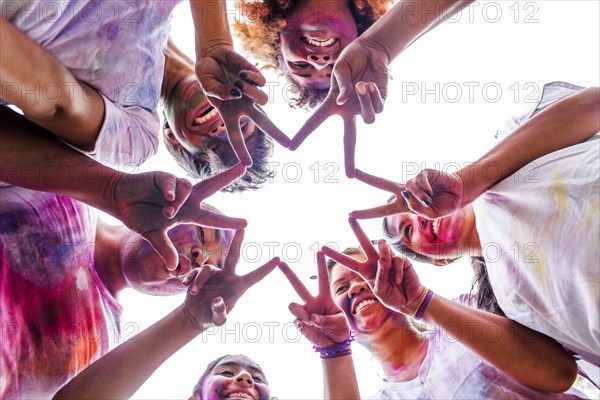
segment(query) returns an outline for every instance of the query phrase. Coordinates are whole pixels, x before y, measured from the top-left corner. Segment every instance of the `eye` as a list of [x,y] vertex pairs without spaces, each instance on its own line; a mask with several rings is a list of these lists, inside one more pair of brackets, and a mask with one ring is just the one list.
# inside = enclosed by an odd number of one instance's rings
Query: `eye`
[[264,381],[262,377],[258,376],[254,376],[251,378],[255,381],[253,382],[263,383]]
[[309,63],[303,62],[289,62],[290,65],[297,69],[305,69],[309,67],[310,65]]
[[234,376],[233,372],[232,372],[228,370],[224,370],[224,371],[219,372],[219,376],[220,375],[228,377],[232,377]]
[[200,239],[202,244],[205,244],[206,240],[205,242],[205,234],[203,228],[200,226],[199,225],[199,229]]
[[347,286],[345,285],[342,285],[338,286],[335,290],[335,294],[339,294],[347,290]]
[[408,224],[405,228],[404,231],[404,235],[406,238],[406,239],[410,240],[410,236],[412,229],[412,224]]

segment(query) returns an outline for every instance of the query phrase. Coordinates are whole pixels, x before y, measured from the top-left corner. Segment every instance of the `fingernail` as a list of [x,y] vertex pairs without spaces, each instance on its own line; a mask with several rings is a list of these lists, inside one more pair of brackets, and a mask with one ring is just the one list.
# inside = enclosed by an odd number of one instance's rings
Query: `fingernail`
[[247,73],[245,72],[240,72],[240,77],[244,79],[247,78]]
[[425,197],[423,199],[422,197],[422,202],[424,206],[429,207],[431,204],[431,200]]
[[196,294],[198,290],[197,286],[193,286],[190,290],[190,293],[194,295]]
[[233,96],[240,97],[242,96],[240,92],[239,91],[235,89],[231,89],[230,92],[231,95]]
[[174,213],[174,208],[170,206],[168,208],[167,206],[166,212],[167,216],[172,217]]
[[359,83],[356,88],[359,94],[363,95],[366,94],[366,88],[364,83]]
[[407,191],[402,191],[401,193],[403,197],[407,200],[410,198],[410,193]]
[[373,93],[374,93],[376,89],[376,85],[373,83],[369,83],[368,86],[370,92]]
[[241,81],[237,80],[234,82],[234,86],[239,87],[237,88],[243,89],[243,83]]

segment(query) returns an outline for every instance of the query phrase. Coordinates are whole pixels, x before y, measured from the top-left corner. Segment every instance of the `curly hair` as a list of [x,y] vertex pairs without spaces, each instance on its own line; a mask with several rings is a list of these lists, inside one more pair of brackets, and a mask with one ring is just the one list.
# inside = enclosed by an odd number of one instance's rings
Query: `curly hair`
[[[253,55],[256,60],[265,64],[266,68],[274,69],[283,75],[287,75],[287,68],[283,61],[280,43],[280,32],[286,25],[286,19],[300,0],[264,0],[260,1],[248,0],[240,0],[240,11],[242,17],[235,20],[233,24],[236,35],[240,40],[244,51]],[[356,22],[357,32],[359,36],[387,11],[393,0],[347,0],[350,10]],[[294,108],[303,108],[307,109],[316,107],[327,96],[328,88],[314,88],[302,87],[288,76],[288,82],[291,86],[291,91],[298,96],[290,100],[290,105]]]
[[[209,178],[231,167],[237,163],[238,159],[230,145],[223,143],[223,145],[217,144],[216,148],[209,148],[192,154],[179,144],[173,143],[163,135],[163,141],[168,151],[173,157],[177,163],[190,177],[201,180]],[[220,190],[224,192],[239,192],[250,189],[255,190],[261,187],[264,183],[273,178],[275,174],[269,167],[268,160],[273,155],[273,139],[257,127],[255,132],[246,143],[253,160],[253,164],[244,175],[225,188]],[[170,128],[165,115],[163,115],[163,130]]]

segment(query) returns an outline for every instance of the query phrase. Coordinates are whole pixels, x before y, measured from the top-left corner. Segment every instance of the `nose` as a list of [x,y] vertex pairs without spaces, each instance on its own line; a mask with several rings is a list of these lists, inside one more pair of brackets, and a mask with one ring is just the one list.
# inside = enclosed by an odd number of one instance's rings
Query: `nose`
[[428,225],[429,220],[426,219],[421,217],[417,217],[419,218],[419,224],[420,226],[423,230],[427,228],[427,223]]
[[360,281],[362,282],[353,283],[348,291],[348,295],[351,299],[357,296],[358,294],[367,290],[367,283],[364,281]]
[[193,249],[192,254],[193,262],[201,266],[207,261],[208,257],[209,256],[199,249]]
[[319,54],[315,53],[312,53],[307,56],[307,60],[315,69],[320,70],[335,62],[335,55],[328,53]]
[[246,371],[241,371],[236,377],[236,382],[242,387],[246,387],[251,388],[254,386],[254,382],[252,376]]
[[221,121],[211,128],[207,133],[210,137],[218,137],[223,135],[227,133],[225,125],[223,121]]

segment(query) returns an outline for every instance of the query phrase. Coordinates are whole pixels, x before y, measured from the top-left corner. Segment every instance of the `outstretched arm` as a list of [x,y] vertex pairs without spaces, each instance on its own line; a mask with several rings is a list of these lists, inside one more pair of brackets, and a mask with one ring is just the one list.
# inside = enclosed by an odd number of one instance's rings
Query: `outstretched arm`
[[191,285],[184,304],[156,323],[130,340],[110,352],[87,368],[67,384],[55,395],[54,399],[107,399],[131,397],[135,392],[161,364],[182,347],[210,326],[220,326],[226,322],[227,313],[231,311],[237,301],[247,289],[260,281],[275,268],[280,259],[275,258],[246,275],[242,276],[234,274],[243,237],[243,231],[237,231],[222,270],[206,265],[191,271],[184,282]]
[[246,227],[246,221],[217,214],[200,206],[203,200],[229,184],[245,172],[245,168],[239,164],[192,187],[188,181],[165,172],[151,172],[139,174],[129,174],[111,169],[72,149],[35,124],[6,107],[0,107],[0,181],[35,190],[52,192],[68,196],[104,211],[116,218],[150,242],[165,261],[167,268],[174,269],[178,261],[177,253],[166,233],[169,228],[180,223],[189,223],[218,228],[239,229]]
[[[297,276],[286,263],[280,263],[279,267],[305,304],[290,303],[289,309],[296,318],[296,325],[301,332],[313,345],[322,350],[336,349],[329,354],[321,353],[324,385],[324,399],[359,399],[360,395],[350,347],[350,326],[343,311],[333,300],[329,286],[328,273],[323,252],[317,252],[317,261],[319,284],[319,293],[313,297],[308,290]],[[338,346],[343,343],[342,347]]]
[[20,108],[27,118],[69,143],[83,150],[92,151],[104,118],[104,102],[96,90],[79,81],[50,53],[28,37],[3,18],[0,18],[0,46],[4,55],[0,60],[1,91],[0,96],[3,100]]

